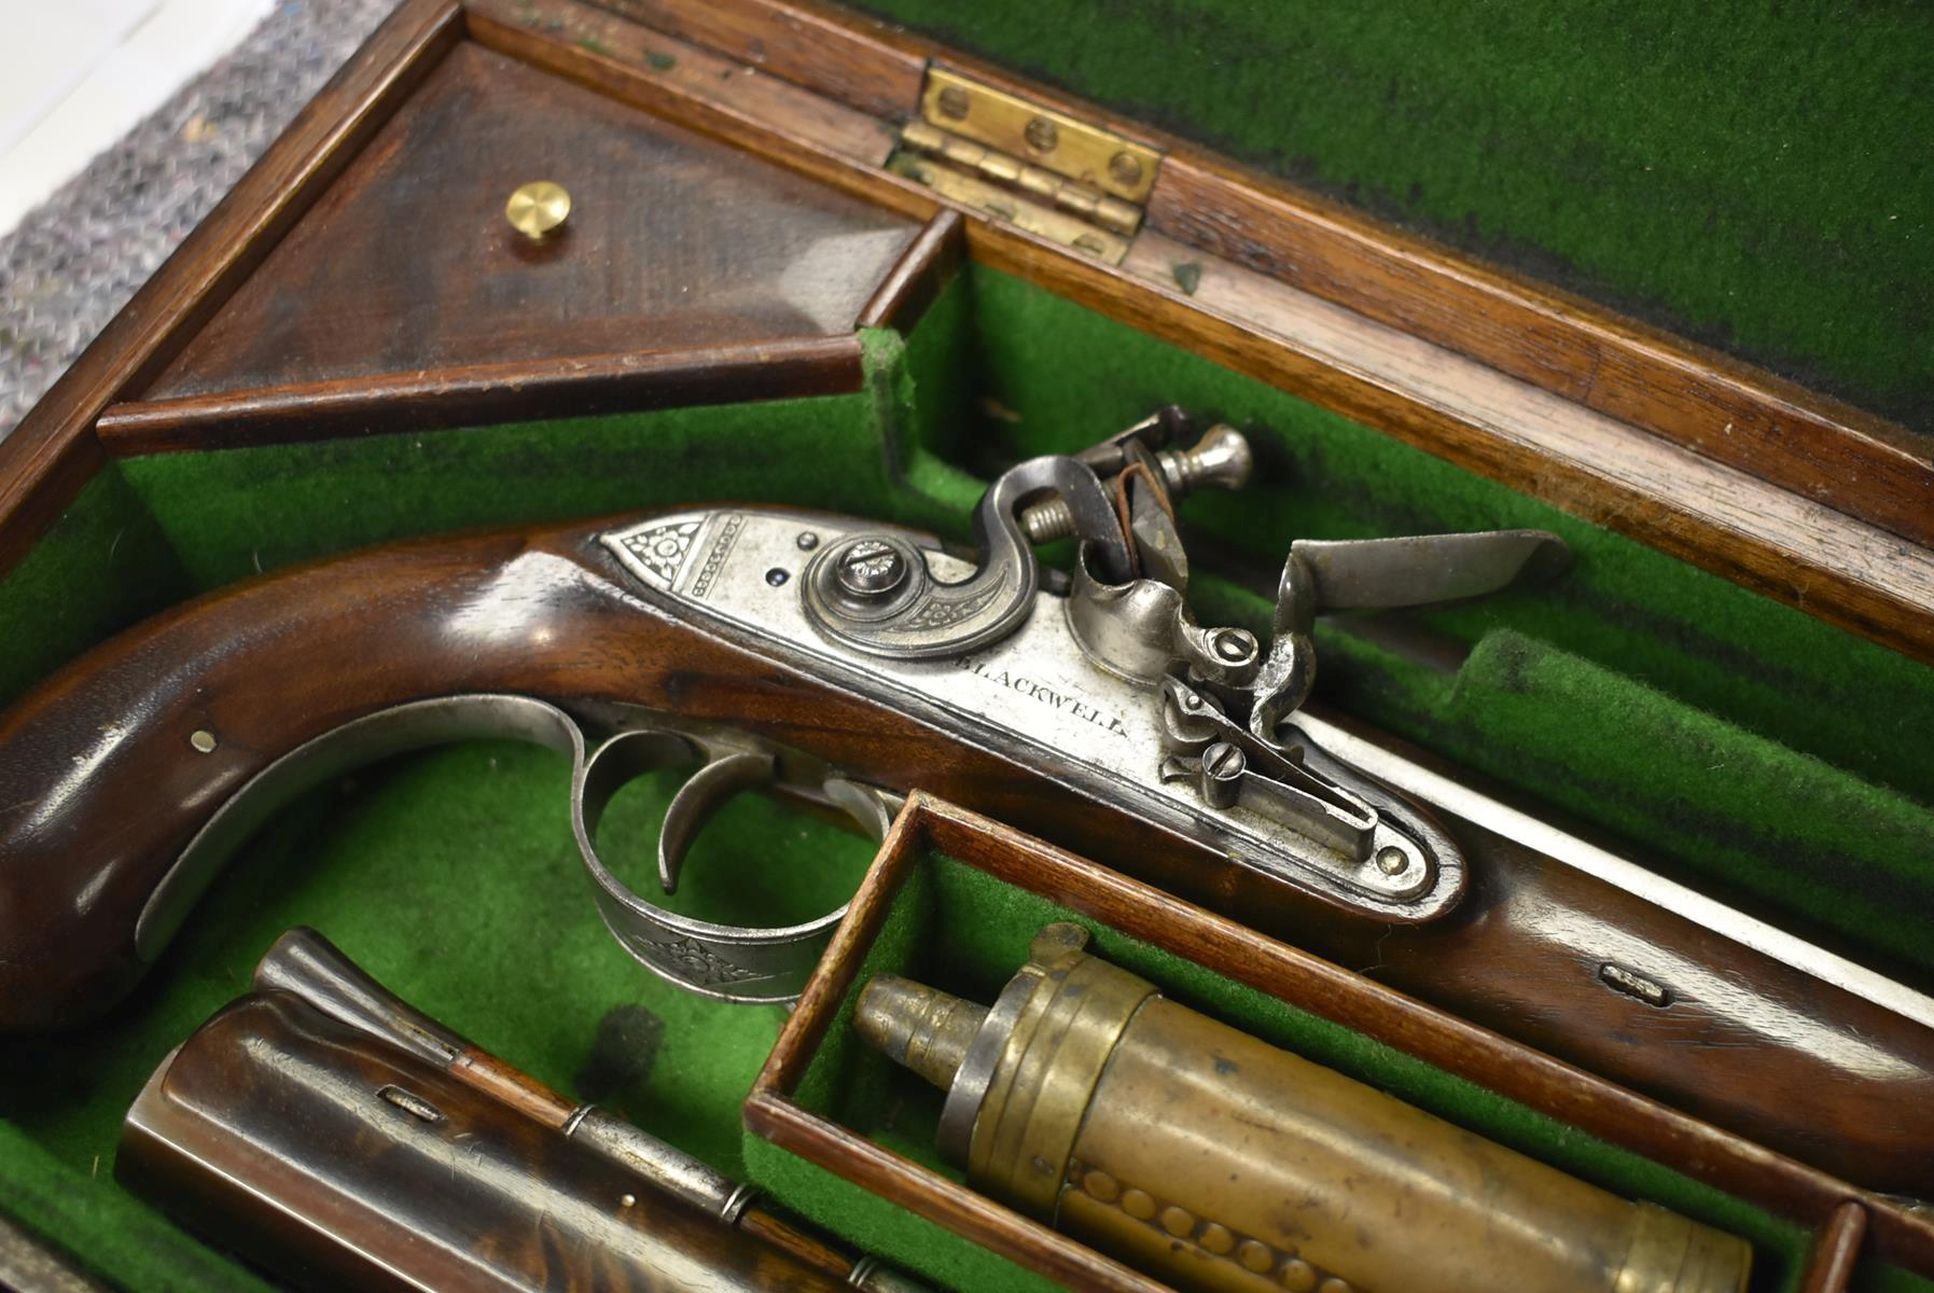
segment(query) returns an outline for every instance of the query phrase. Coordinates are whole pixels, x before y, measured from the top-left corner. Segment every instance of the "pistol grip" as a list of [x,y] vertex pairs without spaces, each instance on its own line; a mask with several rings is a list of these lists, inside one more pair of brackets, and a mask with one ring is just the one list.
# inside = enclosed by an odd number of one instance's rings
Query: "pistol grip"
[[73,1026],[97,1016],[129,990],[173,928],[172,918],[137,934],[152,900],[191,841],[241,788],[291,751],[341,726],[397,705],[466,692],[536,693],[556,699],[636,697],[639,666],[665,644],[666,621],[621,591],[591,540],[598,526],[579,526],[532,534],[501,533],[398,545],[291,570],[213,593],[135,627],[79,659],[31,692],[0,720],[0,1034]]

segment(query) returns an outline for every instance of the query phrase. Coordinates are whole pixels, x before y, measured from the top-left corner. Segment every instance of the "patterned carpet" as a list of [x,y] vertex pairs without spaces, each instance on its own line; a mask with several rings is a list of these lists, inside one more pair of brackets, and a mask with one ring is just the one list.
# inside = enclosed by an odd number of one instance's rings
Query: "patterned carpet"
[[223,195],[390,10],[398,0],[285,0],[252,34],[30,214],[0,244],[0,438],[6,434]]

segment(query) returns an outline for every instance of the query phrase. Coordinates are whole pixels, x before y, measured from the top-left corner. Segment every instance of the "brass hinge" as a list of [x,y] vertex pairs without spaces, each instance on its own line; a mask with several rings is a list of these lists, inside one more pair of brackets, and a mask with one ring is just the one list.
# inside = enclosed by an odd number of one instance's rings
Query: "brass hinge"
[[940,67],[929,66],[921,98],[921,119],[904,126],[891,168],[973,208],[1114,264],[1126,256],[1128,241],[1139,228],[1162,157],[1160,151]]

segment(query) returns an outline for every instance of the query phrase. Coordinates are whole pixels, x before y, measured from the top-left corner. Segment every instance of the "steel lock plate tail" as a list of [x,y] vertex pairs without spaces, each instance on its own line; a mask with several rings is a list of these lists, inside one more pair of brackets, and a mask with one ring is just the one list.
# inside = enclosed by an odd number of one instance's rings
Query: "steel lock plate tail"
[[[1005,634],[949,654],[919,658],[868,651],[817,623],[812,599],[826,594],[828,553],[855,553],[845,582],[860,592],[882,588],[899,624],[953,614],[985,615],[981,601],[952,595],[986,570],[943,551],[932,537],[841,516],[720,507],[663,514],[601,535],[602,543],[635,578],[643,595],[677,617],[698,619],[732,642],[821,675],[1030,768],[1045,778],[1199,841],[1241,866],[1361,914],[1388,921],[1422,922],[1450,910],[1466,886],[1465,862],[1453,841],[1397,797],[1342,765],[1325,761],[1324,771],[1378,809],[1360,840],[1295,828],[1240,795],[1224,807],[1207,802],[1193,779],[1175,777],[1165,748],[1163,689],[1105,668],[1081,648],[1064,595],[1034,587]],[[925,564],[913,582],[936,594],[920,605],[892,604],[909,559]],[[862,532],[879,547],[845,543]]]

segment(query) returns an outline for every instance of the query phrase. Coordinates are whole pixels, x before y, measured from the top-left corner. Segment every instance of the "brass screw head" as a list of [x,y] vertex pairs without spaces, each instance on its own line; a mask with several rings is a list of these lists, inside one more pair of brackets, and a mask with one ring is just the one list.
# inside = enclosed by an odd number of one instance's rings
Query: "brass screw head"
[[517,232],[534,241],[541,241],[565,223],[571,211],[571,198],[565,187],[550,181],[534,181],[520,186],[512,193],[505,207],[506,219]]
[[1125,151],[1116,153],[1109,161],[1109,174],[1119,184],[1126,187],[1136,186],[1141,180],[1143,175],[1143,166],[1139,158]]
[[1058,143],[1058,131],[1054,123],[1046,117],[1037,116],[1029,121],[1024,131],[1024,137],[1029,147],[1038,152],[1044,153],[1053,151]]
[[938,99],[938,108],[942,115],[954,120],[965,119],[970,109],[970,100],[966,91],[958,86],[949,86],[942,90]]

